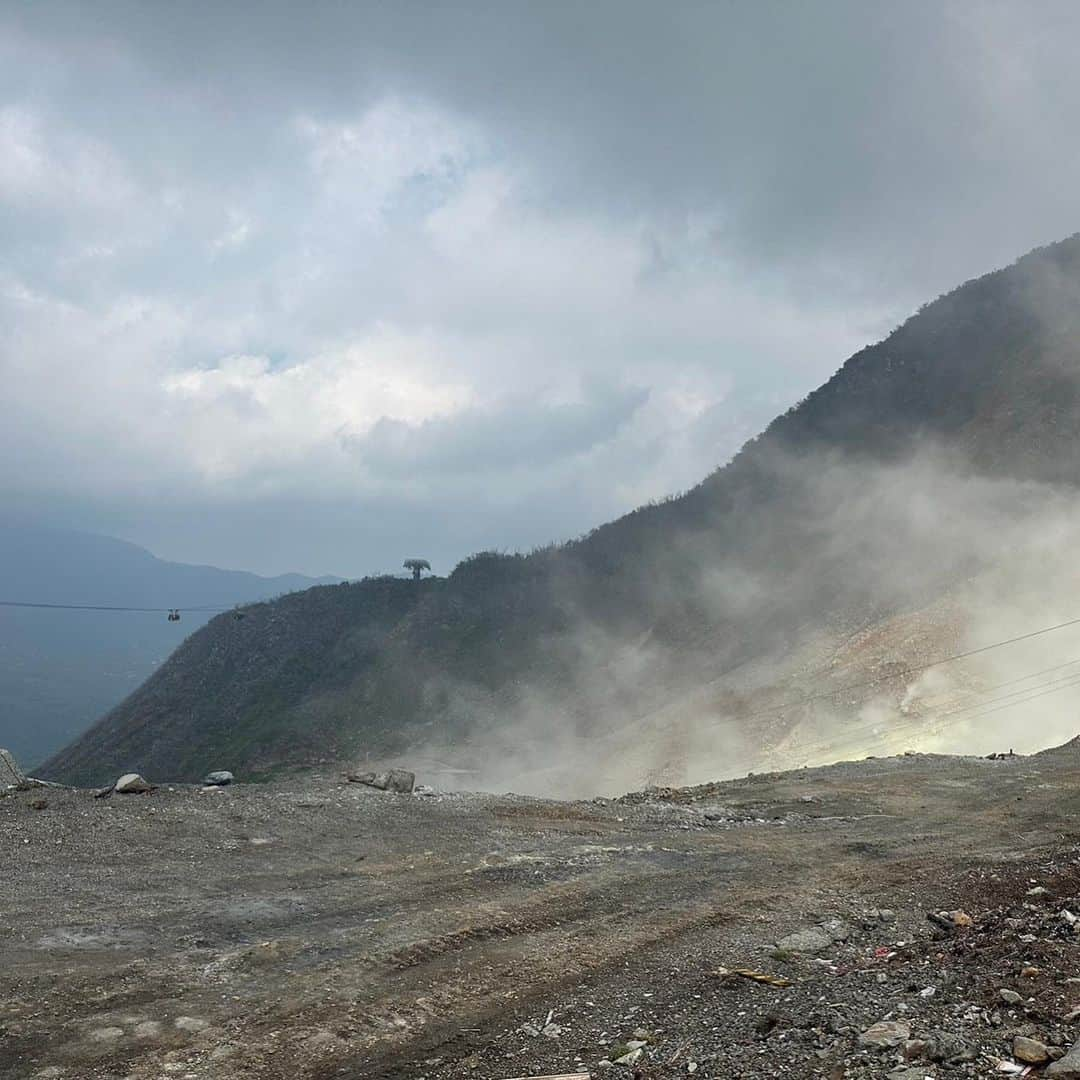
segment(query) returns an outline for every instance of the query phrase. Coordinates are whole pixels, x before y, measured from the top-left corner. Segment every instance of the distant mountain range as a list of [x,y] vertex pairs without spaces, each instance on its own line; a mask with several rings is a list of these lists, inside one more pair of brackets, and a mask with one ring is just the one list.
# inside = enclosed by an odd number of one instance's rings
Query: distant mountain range
[[144,681],[187,635],[201,627],[214,613],[194,610],[201,607],[218,608],[282,595],[328,580],[289,573],[278,577],[163,561],[137,545],[110,537],[0,521],[0,600],[9,602],[142,608],[180,608],[180,622],[168,623],[166,613],[0,607],[0,745],[10,749],[25,766],[35,765],[78,735]]
[[[46,765],[49,776],[94,784],[135,766],[160,779],[193,779],[209,766],[264,774],[286,766],[423,751],[493,782],[512,774],[524,788],[556,789],[555,772],[586,789],[617,760],[637,761],[627,786],[649,778],[742,767],[826,724],[887,727],[921,708],[904,665],[942,629],[942,621],[897,618],[929,607],[1024,553],[980,608],[988,632],[1002,635],[1065,606],[1078,536],[1074,512],[1080,467],[1080,238],[1073,237],[972,282],[927,305],[884,340],[853,355],[828,382],[782,416],[697,487],[678,497],[642,508],[574,542],[524,555],[478,554],[445,578],[417,582],[383,579],[312,589],[251,607],[242,623],[221,615],[191,637],[132,695]],[[778,687],[800,697],[837,679],[885,671],[874,716],[866,712],[865,693],[788,706]],[[970,616],[949,630],[953,648],[977,627]],[[634,755],[653,740],[657,757]]]

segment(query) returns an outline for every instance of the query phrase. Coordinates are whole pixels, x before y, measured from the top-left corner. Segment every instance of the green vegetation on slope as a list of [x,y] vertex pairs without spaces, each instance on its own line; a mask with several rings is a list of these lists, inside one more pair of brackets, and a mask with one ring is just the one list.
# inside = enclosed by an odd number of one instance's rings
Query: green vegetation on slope
[[[746,446],[735,459],[685,495],[639,509],[573,543],[520,556],[483,553],[466,560],[447,578],[419,582],[382,579],[315,589],[250,608],[246,620],[216,619],[186,642],[146,684],[46,767],[47,776],[96,783],[122,768],[137,767],[159,778],[192,779],[211,766],[254,770],[399,750],[419,742],[452,742],[466,732],[514,726],[529,738],[625,722],[661,706],[678,687],[700,684],[752,658],[784,650],[812,622],[864,618],[919,603],[982,557],[965,538],[949,533],[951,547],[924,520],[905,512],[905,500],[945,474],[1073,483],[1080,463],[1080,240],[1073,238],[968,284],[926,307],[882,342],[859,352],[831,379]],[[938,487],[933,496],[944,509],[951,498]],[[934,466],[919,472],[931,446]]]

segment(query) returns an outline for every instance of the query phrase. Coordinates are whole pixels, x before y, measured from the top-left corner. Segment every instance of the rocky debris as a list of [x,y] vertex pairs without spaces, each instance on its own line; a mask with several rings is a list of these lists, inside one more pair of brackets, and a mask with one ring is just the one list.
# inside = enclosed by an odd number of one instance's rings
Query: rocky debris
[[779,952],[808,953],[817,953],[829,948],[834,943],[846,941],[852,933],[852,927],[840,918],[831,918],[822,921],[815,927],[803,929],[784,936],[776,942],[776,947]]
[[890,909],[875,909],[870,910],[867,914],[866,925],[871,926],[876,922],[891,924],[897,922],[897,917],[896,912]]
[[129,773],[121,776],[114,784],[111,791],[116,794],[143,794],[150,793],[156,790],[155,785],[150,784],[144,777],[135,773]]
[[776,943],[776,948],[781,952],[808,953],[816,953],[827,949],[832,943],[832,938],[820,928],[808,928],[791,933],[779,939]]
[[510,1080],[590,1080],[590,1074],[586,1072],[576,1072],[567,1074],[547,1074],[540,1076],[516,1077],[508,1079]]
[[[780,941],[789,951],[761,949],[790,977],[773,985],[750,977],[754,970],[711,966],[721,998],[703,1010],[704,1028],[687,1022],[697,1013],[693,1001],[666,1002],[665,1007],[631,1012],[655,1034],[647,1043],[625,1038],[612,1045],[609,1027],[598,1032],[605,1054],[596,1067],[613,1080],[636,1075],[672,1080],[680,1076],[795,1076],[828,1080],[893,1080],[1000,1075],[1080,1079],[1080,1048],[1056,1073],[1049,1070],[1080,1025],[1080,978],[1068,983],[1080,931],[1061,916],[1061,904],[1080,911],[1080,873],[1069,869],[1070,883],[1048,881],[1053,907],[1028,894],[1033,867],[1006,888],[1001,883],[1012,872],[973,872],[966,908],[932,909],[951,929],[946,936],[935,922],[918,924],[927,907],[899,911],[883,921],[875,908],[849,920],[829,917]],[[568,1010],[562,1045],[582,1035]],[[829,938],[825,957],[789,948],[808,943],[823,947]],[[708,1026],[718,1007],[728,1019],[720,1028]],[[1007,900],[998,907],[981,906],[994,894]]]
[[203,785],[212,787],[221,786],[227,786],[233,783],[235,779],[233,772],[225,770],[220,771],[213,771],[207,774],[203,781]]
[[1043,1075],[1056,1080],[1080,1080],[1080,1042],[1076,1042],[1067,1052],[1064,1056],[1049,1066]]
[[860,1034],[858,1040],[859,1047],[876,1051],[892,1049],[900,1046],[908,1041],[911,1035],[911,1027],[907,1022],[883,1020],[872,1025]]
[[963,910],[943,911],[931,911],[926,913],[926,919],[933,924],[939,937],[950,936],[967,929],[972,926],[973,921],[970,915]]
[[824,920],[819,924],[819,928],[830,937],[831,942],[844,942],[848,940],[852,933],[852,928],[845,920],[833,917]]
[[922,1056],[933,1062],[955,1065],[974,1060],[980,1055],[978,1049],[958,1034],[946,1031],[938,1031],[925,1040],[922,1049]]
[[404,794],[412,794],[415,784],[415,776],[413,772],[401,769],[392,769],[379,772],[349,773],[345,775],[349,782],[359,783],[380,790]]
[[[515,796],[440,795],[437,801],[360,792],[340,776],[306,777],[296,786],[244,785],[221,799],[166,787],[140,805],[103,814],[75,791],[49,795],[49,813],[27,811],[31,796],[0,800],[22,873],[35,875],[18,904],[23,947],[40,974],[29,992],[16,974],[0,994],[0,1039],[12,1040],[34,1069],[52,1062],[64,1038],[90,1068],[69,1076],[338,1075],[343,1064],[365,1075],[473,1080],[587,1071],[606,1080],[973,1080],[994,1075],[1039,1077],[1080,1035],[1079,923],[1061,912],[1080,912],[1080,845],[1069,835],[1069,816],[1029,832],[1030,816],[1011,825],[1027,846],[1013,847],[1010,833],[992,853],[909,836],[910,823],[891,825],[880,846],[869,824],[847,821],[861,803],[835,806],[841,815],[798,836],[671,835],[683,804],[555,802]],[[152,887],[134,896],[103,873],[98,902],[46,942],[37,923],[40,896],[64,896],[55,858],[81,868],[86,850],[105,867],[146,852],[159,870]],[[385,912],[438,883],[420,946],[405,954],[397,927],[367,934],[354,951],[304,912],[324,909],[336,928]],[[322,990],[360,999],[373,985],[370,974],[354,975],[372,961],[412,967],[405,996],[392,990],[372,1010],[333,1005]],[[323,964],[304,1009],[259,1028],[244,1018],[254,1000],[269,1018],[301,964]],[[72,1023],[56,1024],[35,1003],[53,988],[58,970],[80,971],[80,983],[67,983]],[[686,906],[674,937],[649,905],[644,924],[622,921],[628,909],[610,902],[618,888],[636,914],[650,904]],[[1028,780],[1049,806],[1080,813],[1080,786]],[[454,1005],[475,987],[493,984],[495,1010],[482,1020]],[[703,894],[719,879],[752,886],[716,914]],[[815,931],[821,950],[789,953],[772,943],[790,931]],[[836,867],[807,848],[825,833],[854,854]],[[257,879],[242,857],[260,839],[276,844]],[[999,838],[999,794],[973,783]],[[210,885],[189,905],[192,866],[211,866]],[[126,1034],[106,1044],[89,1040],[90,1029],[116,1025]],[[143,925],[182,912],[164,940]],[[185,1012],[211,1026],[189,1033],[173,1025]],[[559,994],[557,1017],[528,1004]],[[782,806],[798,800],[797,776],[785,782]],[[162,853],[180,850],[162,884]],[[478,912],[473,900],[482,890],[497,906]],[[771,813],[755,788],[749,813]],[[317,897],[294,874],[316,874]],[[113,1000],[87,998],[87,988],[103,986]],[[245,899],[222,903],[220,882]],[[907,1025],[875,1040],[877,1024]],[[927,910],[956,928],[942,935]],[[421,1031],[438,1012],[437,1039]],[[372,1036],[381,1042],[374,1052],[356,1049]],[[1025,1040],[1046,1048],[1040,1065]]]

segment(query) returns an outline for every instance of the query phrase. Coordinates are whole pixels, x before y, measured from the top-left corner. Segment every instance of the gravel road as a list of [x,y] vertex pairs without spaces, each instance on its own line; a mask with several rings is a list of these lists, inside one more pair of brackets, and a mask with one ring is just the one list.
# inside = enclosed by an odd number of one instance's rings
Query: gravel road
[[[824,1077],[986,1075],[1013,1060],[1014,1038],[1028,1038],[1059,1058],[1080,1030],[1068,1013],[1078,1002],[1075,933],[1061,911],[1080,907],[1080,749],[1071,745],[1041,755],[994,760],[913,755],[593,801],[559,802],[504,795],[395,796],[327,776],[209,791],[179,786],[99,800],[75,789],[22,792],[0,799],[0,1078],[218,1078],[477,1079],[580,1072],[611,1077]],[[909,1025],[909,1036],[890,1047],[859,1045],[864,1030],[882,1019]],[[953,934],[928,921],[925,913],[960,910],[972,917]],[[775,947],[780,938],[811,930],[808,951]],[[763,973],[790,985],[764,983],[734,970]],[[1017,1005],[999,997],[1002,987],[1021,995]]]

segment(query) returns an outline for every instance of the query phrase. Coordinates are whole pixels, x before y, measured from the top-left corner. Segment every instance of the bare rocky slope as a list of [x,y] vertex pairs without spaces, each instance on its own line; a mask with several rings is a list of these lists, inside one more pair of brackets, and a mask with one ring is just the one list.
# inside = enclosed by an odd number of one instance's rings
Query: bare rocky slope
[[[640,509],[574,542],[524,555],[480,554],[460,564],[448,578],[414,582],[375,580],[317,589],[248,608],[242,623],[221,616],[195,635],[134,694],[44,767],[44,775],[69,781],[101,782],[132,766],[164,779],[191,780],[215,764],[250,773],[356,755],[385,756],[412,747],[471,743],[535,749],[533,764],[591,737],[630,728],[705,687],[715,710],[754,730],[763,723],[757,703],[792,674],[791,659],[814,638],[832,647],[884,622],[925,609],[946,591],[991,572],[1017,540],[1006,526],[1071,503],[1080,460],[1080,239],[1075,237],[1032,253],[929,304],[880,343],[866,348],[699,486],[676,498]],[[772,717],[777,740],[790,721]]]

